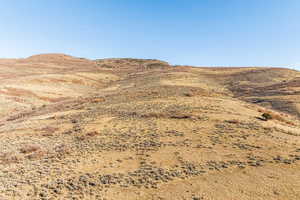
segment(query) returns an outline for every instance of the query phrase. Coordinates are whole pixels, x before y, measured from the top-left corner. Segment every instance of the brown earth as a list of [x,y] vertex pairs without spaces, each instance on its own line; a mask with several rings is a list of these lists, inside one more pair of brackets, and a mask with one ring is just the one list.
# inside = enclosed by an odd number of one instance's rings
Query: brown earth
[[[300,72],[288,69],[251,67],[247,68],[213,68],[182,66],[171,66],[167,63],[159,60],[130,59],[113,59],[91,60],[59,54],[36,55],[25,59],[0,59],[0,199],[122,199],[135,200],[152,199],[231,200],[296,200],[300,198]],[[268,113],[273,119],[265,120],[262,113]]]

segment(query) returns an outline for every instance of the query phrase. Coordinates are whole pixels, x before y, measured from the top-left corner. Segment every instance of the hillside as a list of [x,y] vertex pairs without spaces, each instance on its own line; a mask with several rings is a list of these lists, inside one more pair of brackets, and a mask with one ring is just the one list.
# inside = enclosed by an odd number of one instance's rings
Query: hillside
[[[163,61],[151,59],[107,59],[91,60],[60,54],[42,54],[23,59],[0,59],[0,199],[139,199],[165,199],[220,200],[237,199],[242,200],[289,199],[300,199],[300,73],[294,70],[279,68],[242,67],[238,68],[219,68],[180,66],[172,66]],[[266,120],[261,117],[263,113],[269,113],[274,119]]]

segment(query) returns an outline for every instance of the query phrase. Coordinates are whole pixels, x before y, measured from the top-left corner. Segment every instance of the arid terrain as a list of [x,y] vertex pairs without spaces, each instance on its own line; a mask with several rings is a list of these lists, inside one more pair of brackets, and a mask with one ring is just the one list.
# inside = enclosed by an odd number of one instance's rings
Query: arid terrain
[[60,54],[44,54],[22,59],[0,59],[0,200],[19,199],[25,200],[48,199],[152,200],[300,200],[300,71],[281,68],[242,67],[238,68],[172,66],[163,61],[147,59],[107,59],[91,60]]

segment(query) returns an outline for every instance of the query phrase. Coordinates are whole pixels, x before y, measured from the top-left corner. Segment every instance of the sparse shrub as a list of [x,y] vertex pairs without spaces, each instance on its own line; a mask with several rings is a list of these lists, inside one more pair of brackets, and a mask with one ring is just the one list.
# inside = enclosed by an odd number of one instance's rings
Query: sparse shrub
[[187,114],[174,114],[170,116],[170,118],[175,119],[187,119],[192,118],[192,116]]
[[86,138],[86,136],[82,135],[78,136],[77,136],[74,138],[78,141],[84,141]]
[[169,65],[167,63],[159,61],[157,62],[153,61],[155,62],[147,63],[145,63],[144,66],[145,68],[149,69],[162,68],[169,67]]
[[92,137],[100,134],[98,133],[100,132],[94,131],[90,132],[89,131],[86,135],[90,137]]
[[2,153],[4,154],[0,154],[0,164],[6,164],[17,163],[20,159],[16,154],[12,153]]
[[192,97],[194,95],[190,92],[187,92],[183,94],[184,96],[188,97]]
[[40,147],[36,145],[27,145],[23,147],[20,149],[20,152],[26,154],[34,152],[40,150]]
[[238,120],[234,119],[230,120],[225,120],[225,122],[233,124],[239,124],[240,122]]
[[42,134],[40,135],[48,137],[53,136],[54,133],[60,129],[56,127],[52,127],[49,126],[45,127],[41,129],[37,130],[42,132]]
[[71,151],[69,147],[64,144],[62,144],[55,146],[54,149],[55,152],[60,155],[67,154],[69,154]]
[[162,118],[179,119],[189,119],[193,117],[191,114],[177,113],[171,113],[173,114],[167,113],[160,113],[150,112],[152,113],[148,113],[141,115],[141,117],[148,118]]
[[78,123],[78,120],[74,119],[73,120],[72,118],[71,123]]
[[39,150],[37,151],[36,151],[26,156],[26,158],[31,160],[40,159],[45,156],[46,152]]
[[287,114],[277,112],[268,110],[266,109],[259,108],[258,111],[258,112],[262,113],[260,120],[261,119],[266,121],[269,120],[273,120],[271,119],[275,120],[286,123],[286,124],[291,125],[295,125],[295,124],[287,119],[289,115]]
[[290,121],[286,121],[286,124],[294,126],[296,126],[296,124]]
[[91,100],[92,103],[96,103],[103,102],[106,100],[103,98],[98,97],[100,98],[95,98]]
[[114,68],[114,66],[112,65],[107,64],[97,63],[98,66],[105,68]]
[[91,137],[95,137],[95,136],[99,135],[99,132],[95,131],[90,131],[92,132],[89,132],[85,134],[79,135],[75,137],[77,141],[82,141],[90,139]]
[[273,116],[269,113],[263,113],[262,116],[265,120],[269,120],[273,119]]
[[150,118],[163,118],[167,116],[167,115],[163,113],[158,113],[152,112],[150,113],[142,114],[141,117]]

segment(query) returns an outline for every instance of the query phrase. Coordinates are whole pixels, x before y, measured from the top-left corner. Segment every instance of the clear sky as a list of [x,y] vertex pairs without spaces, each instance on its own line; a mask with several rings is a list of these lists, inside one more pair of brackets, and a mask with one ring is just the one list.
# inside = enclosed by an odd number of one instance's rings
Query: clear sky
[[36,54],[45,53],[64,53],[80,57],[93,58],[124,57],[147,58],[153,58],[165,60],[173,64],[184,64],[202,66],[293,66],[298,65],[300,70],[300,0],[0,0],[0,57],[7,58],[25,57]]

